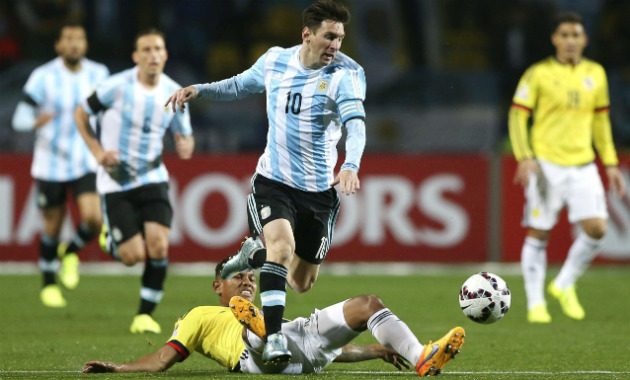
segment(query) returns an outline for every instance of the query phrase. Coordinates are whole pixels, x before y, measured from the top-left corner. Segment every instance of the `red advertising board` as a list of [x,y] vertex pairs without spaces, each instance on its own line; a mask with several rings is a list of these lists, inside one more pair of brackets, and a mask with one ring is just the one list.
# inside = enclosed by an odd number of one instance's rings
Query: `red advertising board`
[[[485,261],[488,254],[488,191],[488,160],[482,155],[366,155],[363,160],[360,174],[361,188],[357,194],[349,196],[342,195],[340,214],[334,234],[333,244],[326,261],[401,261],[466,262]],[[169,255],[171,262],[216,261],[237,250],[243,237],[247,234],[246,198],[257,159],[255,155],[199,155],[188,161],[182,161],[173,156],[166,157],[165,161],[171,175],[171,199],[175,211]],[[30,155],[5,155],[0,155],[0,260],[35,261],[38,256],[38,238],[42,220],[33,200],[34,186],[29,174]],[[84,261],[109,259],[92,243],[82,254]],[[74,209],[64,227],[63,238],[70,238],[77,214]]]
[[[513,178],[516,171],[517,164],[513,157],[505,156],[502,161],[501,186],[502,201],[501,210],[501,249],[503,261],[520,261],[521,251],[526,231],[521,225],[525,198],[523,188],[519,185],[513,183]],[[608,191],[607,200],[609,215],[608,231],[603,241],[601,251],[598,257],[599,261],[628,261],[630,254],[630,154],[619,154],[619,167],[628,188],[622,199]],[[558,223],[553,229],[547,250],[548,263],[562,263],[578,231],[577,226],[572,226],[567,219],[566,210],[563,210]],[[607,177],[602,167],[598,162],[601,179],[606,189],[608,189]]]

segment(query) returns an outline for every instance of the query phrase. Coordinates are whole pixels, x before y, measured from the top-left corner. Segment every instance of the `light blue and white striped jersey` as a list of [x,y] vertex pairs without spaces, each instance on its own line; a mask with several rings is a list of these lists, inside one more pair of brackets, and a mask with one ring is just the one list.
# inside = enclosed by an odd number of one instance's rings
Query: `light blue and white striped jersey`
[[238,77],[243,87],[251,92],[265,90],[267,99],[267,113],[269,125],[266,148],[258,163],[256,171],[266,177],[304,191],[319,192],[327,190],[334,179],[334,170],[337,160],[337,151],[336,146],[342,134],[341,127],[346,121],[356,117],[365,118],[365,112],[363,106],[366,88],[363,68],[345,54],[338,52],[333,63],[317,70],[305,68],[299,61],[300,45],[288,49],[276,47],[270,49],[249,69]]
[[[267,112],[269,127],[265,151],[258,161],[256,172],[270,179],[284,183],[293,188],[311,192],[326,191],[334,179],[334,170],[337,160],[336,146],[342,135],[341,126],[349,120],[356,118],[365,119],[364,102],[366,89],[364,69],[345,54],[338,52],[332,63],[320,69],[315,70],[303,67],[299,59],[301,45],[290,48],[272,47],[250,68],[232,79],[196,87],[201,95],[218,100],[231,100],[266,91]],[[358,171],[358,162],[352,166]]]
[[165,74],[161,74],[158,85],[154,89],[148,90],[138,81],[138,68],[134,67],[113,75],[98,87],[94,95],[82,102],[83,107],[90,115],[103,110],[99,139],[104,151],[118,150],[121,163],[114,172],[109,173],[100,165],[97,171],[97,189],[100,194],[130,190],[148,184],[165,182],[169,179],[167,170],[162,161],[163,139],[166,129],[170,126],[173,133],[178,132],[185,136],[193,134],[188,110],[174,114],[170,107],[163,106],[172,93],[182,87]]
[[85,58],[81,59],[81,69],[76,72],[71,71],[65,66],[61,57],[57,58],[37,68],[33,71],[24,87],[24,93],[35,102],[40,112],[54,114],[53,118],[46,124],[36,130],[36,135],[33,162],[31,168],[31,175],[36,179],[53,182],[63,182],[75,180],[85,175],[96,171],[97,163],[78,131],[73,117],[76,106],[87,96],[92,93],[98,84],[108,77],[109,71],[104,65]]

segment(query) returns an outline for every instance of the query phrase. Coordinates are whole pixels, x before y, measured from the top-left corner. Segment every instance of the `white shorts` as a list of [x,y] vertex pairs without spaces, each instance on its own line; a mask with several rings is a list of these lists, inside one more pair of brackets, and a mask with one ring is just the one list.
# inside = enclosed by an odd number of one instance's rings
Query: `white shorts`
[[531,173],[529,185],[525,190],[526,203],[524,209],[522,225],[541,230],[551,230],[557,222],[559,213],[566,204],[568,210],[568,219],[572,223],[591,218],[608,219],[604,189],[596,165],[592,163],[582,166],[560,166],[543,160],[537,159],[541,172],[537,174]]
[[[282,324],[282,333],[287,337],[288,347],[292,355],[290,363],[281,373],[287,374],[317,373],[330,364],[335,358],[341,354],[341,348],[358,336],[360,332],[351,329],[346,322],[343,312],[343,306],[347,300],[320,310],[316,309],[307,319],[301,317],[289,322]],[[240,357],[240,367],[242,372],[255,374],[266,373],[261,357],[264,346],[264,342],[254,334],[248,331],[249,345],[246,341],[246,349]]]

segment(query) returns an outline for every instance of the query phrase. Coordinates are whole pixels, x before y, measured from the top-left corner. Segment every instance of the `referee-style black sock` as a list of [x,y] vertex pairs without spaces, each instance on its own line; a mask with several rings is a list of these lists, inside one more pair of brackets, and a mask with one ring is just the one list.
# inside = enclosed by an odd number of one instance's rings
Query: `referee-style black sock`
[[42,234],[40,240],[40,255],[39,266],[43,276],[43,286],[51,285],[56,283],[56,273],[58,265],[57,256],[57,248],[59,243],[58,239],[49,236],[45,234]]
[[65,253],[76,253],[94,238],[99,232],[98,230],[92,230],[83,222],[78,225],[77,230],[73,238],[67,248]]
[[276,333],[280,331],[286,300],[286,296],[285,285],[288,272],[284,266],[273,262],[265,262],[261,269],[260,278],[261,301],[265,318],[265,324],[267,336]]
[[138,314],[151,314],[157,305],[161,300],[164,292],[163,287],[166,276],[168,260],[167,258],[163,259],[147,259],[142,279],[142,286],[140,294],[141,298]]

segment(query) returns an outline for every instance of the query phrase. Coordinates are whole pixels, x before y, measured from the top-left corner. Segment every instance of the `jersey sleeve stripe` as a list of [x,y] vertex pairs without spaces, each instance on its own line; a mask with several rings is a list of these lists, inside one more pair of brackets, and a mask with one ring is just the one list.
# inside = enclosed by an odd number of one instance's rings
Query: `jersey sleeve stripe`
[[[516,110],[508,113],[509,123],[509,131],[510,135],[513,139],[513,148],[516,156],[518,160],[526,158],[529,158],[529,150],[527,146],[526,140],[527,140],[525,135],[524,137],[522,133],[523,129],[520,119],[516,113]],[[519,109],[522,107],[514,107],[515,109]]]
[[512,103],[511,107],[518,108],[522,109],[528,112],[531,112],[532,110],[532,109],[523,105],[516,103]]
[[25,93],[24,96],[23,101],[30,105],[34,107],[38,107],[38,105],[34,99],[28,94]]
[[343,123],[344,123],[353,118],[365,118],[365,112],[361,101],[357,99],[351,99],[340,104],[338,109],[340,118]]
[[603,112],[608,112],[610,111],[610,107],[609,106],[606,106],[602,107],[596,108],[594,112],[596,113]]
[[185,360],[190,354],[187,348],[180,342],[176,340],[171,340],[166,343],[166,344],[172,347],[179,353],[184,356]]

